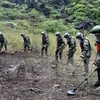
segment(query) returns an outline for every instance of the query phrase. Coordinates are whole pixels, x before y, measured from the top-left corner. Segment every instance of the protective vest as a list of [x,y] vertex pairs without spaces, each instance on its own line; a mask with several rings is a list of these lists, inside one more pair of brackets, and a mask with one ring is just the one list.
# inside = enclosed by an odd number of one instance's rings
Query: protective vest
[[[71,37],[67,42],[67,44],[69,45],[69,49],[73,44],[73,47],[76,47],[76,42],[74,38],[75,37]],[[71,42],[74,41],[74,43]]]
[[[83,41],[80,43],[80,47],[83,52],[85,50],[85,51],[91,51],[92,50],[92,47],[91,47],[90,41],[88,40],[88,38],[84,38]],[[87,43],[86,47],[84,45],[86,39],[89,42]],[[87,48],[86,48],[87,47]]]
[[4,36],[2,34],[0,37],[0,42],[4,42],[5,40]]
[[30,43],[30,40],[28,36],[24,35],[23,36],[24,43]]
[[49,37],[47,35],[43,35],[45,36],[42,36],[42,44],[48,44],[49,42]]
[[60,36],[61,37],[57,37],[57,46],[62,46],[60,45],[65,44],[62,37]]
[[100,44],[97,43],[96,46],[98,51],[100,51]]

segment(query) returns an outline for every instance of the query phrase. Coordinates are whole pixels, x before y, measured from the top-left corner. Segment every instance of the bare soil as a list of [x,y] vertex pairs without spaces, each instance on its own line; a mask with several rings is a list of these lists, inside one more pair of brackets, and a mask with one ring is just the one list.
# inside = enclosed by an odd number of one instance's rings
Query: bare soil
[[[76,66],[67,66],[65,61],[60,62],[55,69],[54,66],[55,62],[51,63],[51,62],[53,58],[51,57],[42,57],[35,53],[27,53],[19,51],[15,51],[15,52],[4,53],[0,54],[0,100],[99,100],[100,98],[100,93],[94,92],[95,88],[93,87],[93,83],[95,79],[96,73],[95,73],[89,78],[88,83],[87,85],[87,82],[85,82],[75,91],[75,95],[71,96],[67,95],[67,91],[71,89],[72,90],[81,82],[83,81],[85,77],[80,74],[84,68],[83,67],[79,67],[76,72],[75,75],[76,76],[70,76],[71,73],[77,65],[78,65],[79,61],[76,61]],[[92,71],[93,69],[89,70]]]

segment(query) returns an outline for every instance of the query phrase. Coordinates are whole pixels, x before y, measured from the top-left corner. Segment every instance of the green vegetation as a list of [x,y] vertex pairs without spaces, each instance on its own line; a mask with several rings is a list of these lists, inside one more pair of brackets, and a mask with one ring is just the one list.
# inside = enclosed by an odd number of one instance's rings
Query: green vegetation
[[[97,1],[91,0],[86,0],[88,1],[82,0],[31,0],[33,1],[29,0],[1,0],[0,3],[0,31],[2,31],[8,39],[9,43],[13,43],[14,44],[9,44],[9,47],[11,47],[14,49],[22,49],[22,39],[19,34],[23,32],[29,35],[31,37],[32,47],[34,50],[39,52],[41,45],[40,46],[37,44],[41,44],[41,35],[38,34],[42,31],[46,31],[49,35],[50,37],[50,41],[52,45],[50,45],[50,52],[52,52],[51,50],[55,48],[56,46],[56,44],[52,44],[55,42],[55,37],[54,33],[57,31],[60,31],[62,35],[63,34],[66,32],[70,32],[73,36],[74,35],[80,30],[76,30],[75,27],[75,25],[88,18],[94,20],[98,25],[100,22],[100,15],[99,10],[100,12],[100,5],[99,7],[100,1],[100,0],[95,0]],[[84,31],[84,33],[89,33],[88,31]],[[89,37],[92,42],[91,37],[92,36],[87,36]]]

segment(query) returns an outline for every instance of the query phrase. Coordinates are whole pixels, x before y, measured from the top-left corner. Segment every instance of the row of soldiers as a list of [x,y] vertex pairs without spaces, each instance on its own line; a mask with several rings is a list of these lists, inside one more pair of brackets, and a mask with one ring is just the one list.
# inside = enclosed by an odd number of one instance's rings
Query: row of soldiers
[[[74,55],[76,51],[76,41],[74,37],[70,35],[72,34],[68,33],[65,33],[64,36],[61,35],[60,32],[56,32],[55,36],[56,34],[57,45],[55,53],[56,62],[58,62],[60,60],[61,62],[62,58],[62,53],[64,48],[65,48],[67,42],[67,44],[69,49],[65,52],[67,52],[67,57],[68,57],[67,61],[67,65],[69,65],[69,63],[73,65],[74,65]],[[91,46],[89,39],[86,37],[85,36],[83,33],[79,32],[76,35],[76,40],[77,38],[80,44],[81,52],[80,58],[81,57],[84,62],[84,66],[85,70],[84,73],[85,71],[84,75],[87,75],[89,71],[89,60],[91,56],[92,47]],[[94,39],[96,43],[95,45],[97,46],[97,56],[94,63],[93,64],[98,67],[99,65],[100,67],[100,26],[98,25],[94,27],[91,32],[94,36]],[[41,54],[43,57],[45,51],[45,55],[47,56],[48,52],[48,48],[50,44],[49,42],[49,38],[47,34],[45,32],[41,32],[42,38],[42,43]],[[23,37],[24,43],[24,50],[25,52],[27,47],[29,52],[30,48],[30,40],[28,36],[23,33],[20,35]],[[0,44],[1,42],[0,49],[0,53],[4,44],[5,47],[5,51],[7,51],[7,41],[2,33],[0,31]],[[95,83],[94,86],[100,86],[100,69],[99,67],[97,71],[98,79]],[[64,42],[63,38],[63,36],[66,40],[66,43]]]
[[[61,36],[60,32],[56,32],[56,35],[55,33],[57,40],[57,45],[55,53],[55,57],[57,62],[58,62],[58,59],[62,60],[62,53],[65,46],[66,45],[63,39],[63,37],[66,39],[66,42],[69,48],[67,51],[67,58],[68,56],[67,62],[67,66],[70,62],[73,66],[74,64],[74,58],[73,58],[76,51],[76,42],[75,38],[68,33],[67,34],[66,32],[62,38],[62,34]],[[83,33],[79,32],[76,34],[76,38],[79,42],[81,51],[81,55],[80,56],[84,62],[84,66],[85,70],[83,74],[83,75],[87,76],[85,75],[88,75],[89,71],[89,61],[91,56],[92,50],[92,49],[89,39],[86,37],[85,36]],[[96,67],[97,65],[97,75],[98,79],[95,81],[94,86],[94,87],[98,87],[95,89],[98,91],[100,91],[100,25],[98,25],[94,27],[91,32],[95,41],[95,45],[97,48],[97,52],[95,60],[93,63]],[[42,47],[41,52],[43,56],[43,49],[46,53],[47,56],[47,52],[49,44],[49,39],[46,33],[44,32],[40,33],[42,34]]]
[[[5,37],[1,31],[0,34],[0,54],[4,45],[5,49],[6,52],[7,50],[7,46],[8,42],[6,38]],[[24,44],[24,50],[25,52],[27,48],[29,52],[30,48],[30,40],[29,36],[23,33],[21,33],[22,38],[23,36]]]
[[[75,38],[68,33],[65,33],[64,36],[61,35],[60,32],[56,32],[56,35],[55,33],[57,40],[57,45],[55,53],[56,62],[61,61],[62,59],[62,54],[63,50],[67,44],[68,46],[68,50],[66,51],[67,53],[67,57],[68,57],[67,61],[67,65],[71,64],[72,65],[74,66],[74,55],[76,51],[76,42]],[[92,50],[90,42],[88,38],[84,36],[84,34],[80,32],[79,31],[76,35],[76,40],[77,38],[80,44],[81,49],[81,53],[80,57],[82,58],[84,62],[85,72],[81,74],[86,75],[87,75],[89,70],[89,61],[91,54],[91,50]],[[49,40],[47,34],[44,32],[40,33],[42,34],[42,42],[43,40],[42,44],[42,48],[41,50],[43,56],[44,50],[46,55],[47,55],[47,52],[49,44]],[[66,40],[66,43],[64,42],[63,38],[63,36]]]

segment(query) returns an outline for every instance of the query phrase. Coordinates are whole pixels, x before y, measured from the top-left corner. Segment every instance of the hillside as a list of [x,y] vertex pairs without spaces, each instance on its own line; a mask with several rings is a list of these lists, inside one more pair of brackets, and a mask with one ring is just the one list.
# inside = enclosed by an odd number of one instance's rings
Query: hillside
[[[93,87],[94,81],[97,80],[97,74],[96,72],[78,88],[74,96],[68,96],[67,91],[71,89],[72,90],[75,88],[84,80],[85,76],[82,76],[84,69],[83,59],[80,58],[81,52],[80,45],[76,39],[77,50],[74,57],[75,65],[71,66],[66,64],[67,60],[67,55],[66,51],[70,50],[66,43],[66,48],[64,48],[62,56],[62,60],[56,63],[55,59],[56,44],[57,45],[56,37],[54,33],[60,31],[62,36],[67,32],[71,34],[74,38],[77,32],[82,31],[89,40],[92,46],[92,54],[90,59],[89,68],[89,73],[91,73],[96,67],[92,65],[95,60],[96,54],[96,49],[95,42],[91,34],[89,34],[92,27],[96,24],[100,24],[100,0],[44,0],[0,0],[0,32],[2,32],[6,38],[8,42],[8,49],[6,53],[3,47],[0,57],[0,100],[100,100],[100,91],[99,93],[95,91],[96,87]],[[50,45],[48,49],[48,56],[41,56],[41,47],[42,45],[41,32],[44,31],[49,35]],[[24,33],[29,36],[31,44],[30,47],[30,52],[24,52],[23,42],[23,38],[21,37],[21,33]],[[71,75],[74,70],[76,71],[72,77]],[[65,37],[64,40],[66,42]]]
[[[25,20],[26,22],[26,24],[22,22],[20,22],[21,25],[26,28],[26,29],[30,27],[30,29],[34,27],[34,28],[38,26],[39,29],[48,31],[49,32],[54,32],[58,30],[64,32],[68,30],[71,26],[72,31],[72,33],[76,25],[83,21],[83,20],[90,19],[96,22],[96,24],[99,24],[100,22],[100,15],[99,10],[100,12],[100,5],[99,7],[100,1],[100,0],[95,0],[97,1],[91,0],[86,1],[82,0],[6,0],[4,1],[0,1],[0,6],[1,4],[0,11],[0,20],[2,21],[6,21]],[[68,29],[64,28],[67,26],[68,26]],[[49,27],[49,26],[53,26],[54,27]],[[55,27],[56,29],[52,28]]]

